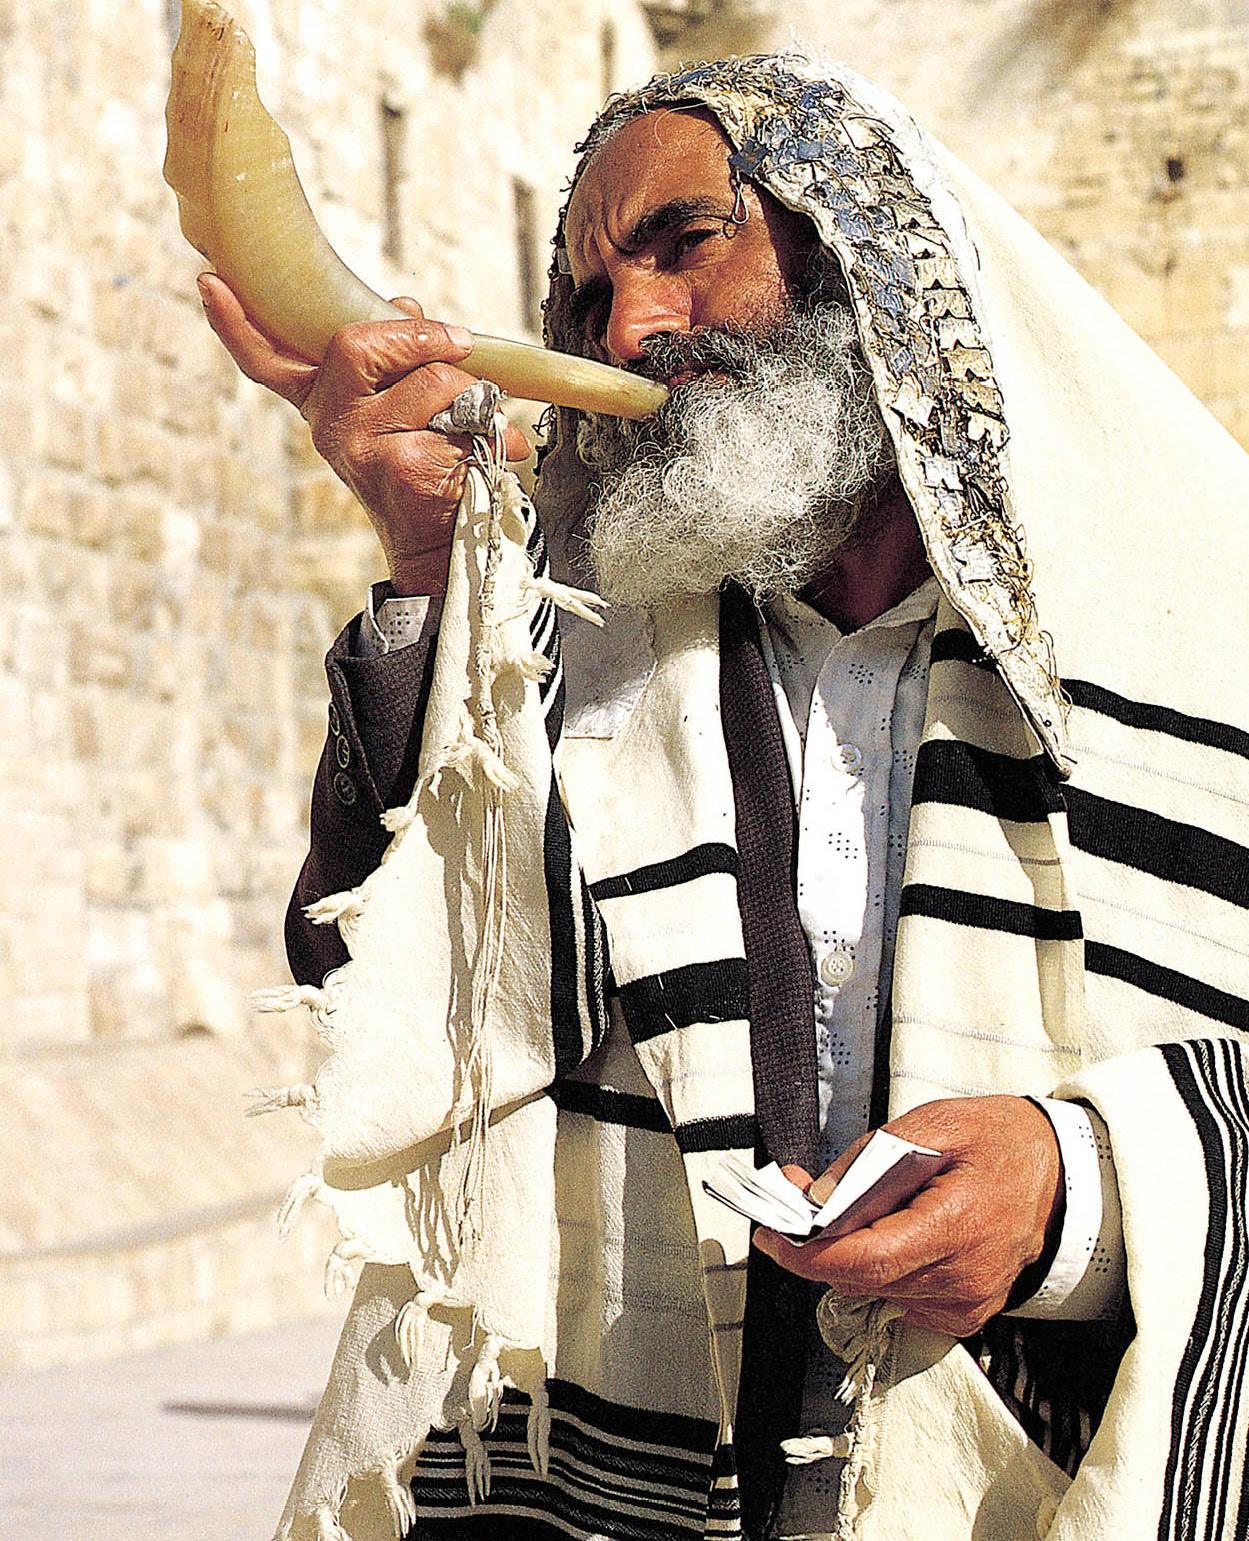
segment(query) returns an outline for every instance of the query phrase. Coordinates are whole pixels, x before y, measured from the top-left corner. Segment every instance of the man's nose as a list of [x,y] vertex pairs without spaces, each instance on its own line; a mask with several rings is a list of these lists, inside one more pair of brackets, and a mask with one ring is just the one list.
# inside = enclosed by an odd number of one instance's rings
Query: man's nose
[[679,287],[657,278],[617,280],[614,286],[611,306],[604,342],[612,361],[621,365],[635,362],[644,356],[641,344],[644,339],[657,334],[689,332],[690,318],[688,304]]

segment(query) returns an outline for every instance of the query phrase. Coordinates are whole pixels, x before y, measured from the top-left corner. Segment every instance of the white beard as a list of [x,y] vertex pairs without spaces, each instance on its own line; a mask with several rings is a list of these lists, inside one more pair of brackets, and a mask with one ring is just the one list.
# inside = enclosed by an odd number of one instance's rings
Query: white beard
[[577,451],[599,480],[588,524],[589,553],[604,595],[616,602],[645,605],[681,595],[714,592],[725,580],[734,579],[759,599],[798,591],[814,577],[851,533],[871,493],[894,467],[893,454],[849,311],[835,300],[791,314],[770,336],[713,331],[666,338],[647,353],[653,363],[660,354],[664,371],[685,360],[723,364],[731,378],[697,378],[679,387],[658,415],[640,424],[593,417],[582,422]]

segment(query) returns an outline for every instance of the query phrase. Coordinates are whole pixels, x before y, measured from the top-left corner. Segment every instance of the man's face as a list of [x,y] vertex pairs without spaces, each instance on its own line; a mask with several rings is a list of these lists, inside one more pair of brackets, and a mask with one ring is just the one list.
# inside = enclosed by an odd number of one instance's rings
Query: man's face
[[[566,247],[576,291],[572,303],[573,329],[586,337],[585,350],[617,365],[637,365],[644,357],[642,339],[661,333],[686,333],[711,326],[763,331],[780,324],[816,244],[811,224],[745,183],[739,196],[728,169],[729,143],[706,111],[660,110],[629,121],[596,152],[573,192],[565,224]],[[667,383],[680,384],[681,372]]]

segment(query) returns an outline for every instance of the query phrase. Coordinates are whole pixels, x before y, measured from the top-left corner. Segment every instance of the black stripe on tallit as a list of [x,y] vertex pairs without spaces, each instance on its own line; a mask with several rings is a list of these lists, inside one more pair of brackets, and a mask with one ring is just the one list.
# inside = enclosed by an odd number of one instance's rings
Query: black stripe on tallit
[[1147,993],[1228,1026],[1249,1031],[1249,1001],[1241,997],[1109,944],[1088,940],[1085,944],[1085,967],[1089,973],[1117,979]]
[[[1242,1468],[1235,1466],[1235,1437],[1249,1356],[1249,1310],[1245,1298],[1249,1272],[1249,1238],[1246,1234],[1244,1195],[1249,1184],[1249,1086],[1246,1082],[1242,1045],[1224,1039],[1161,1046],[1161,1054],[1197,1131],[1202,1148],[1210,1203],[1201,1295],[1178,1372],[1172,1400],[1171,1439],[1163,1486],[1164,1500],[1158,1541],[1217,1541],[1249,1533],[1249,1487]],[[1239,1485],[1238,1514],[1229,1514],[1229,1495]]]
[[566,698],[566,684],[557,632],[553,656],[554,664],[551,672],[539,687],[540,700],[544,713],[545,727],[548,746],[553,754],[557,748],[565,716]]
[[723,1151],[753,1150],[760,1134],[754,1115],[740,1115],[697,1119],[678,1125],[675,1132],[678,1145],[683,1154]]
[[555,1070],[557,1078],[581,1062],[587,1052],[582,1023],[580,982],[583,965],[578,942],[574,908],[581,885],[579,871],[574,870],[568,825],[553,777],[547,801],[544,836],[544,863],[550,937],[550,1004]]
[[730,845],[716,842],[708,842],[695,847],[679,856],[640,867],[629,872],[602,879],[591,885],[590,891],[597,902],[676,886],[715,873],[736,876],[738,869],[737,853]]
[[711,962],[691,964],[641,978],[619,986],[619,994],[630,1036],[634,1042],[643,1042],[693,1024],[744,1020],[748,1013],[748,985],[744,958],[727,958]]
[[963,807],[1014,822],[1043,822],[1064,806],[1047,759],[1042,756],[1016,759],[960,741],[933,740],[921,745],[917,756],[912,803],[932,802]]
[[614,987],[609,983],[609,941],[601,913],[591,897],[583,877],[578,873],[584,942],[583,953],[583,984],[590,1025],[592,1047],[597,1047],[606,1040],[610,1022],[608,995]]
[[548,1094],[561,1111],[584,1115],[598,1122],[671,1135],[672,1126],[662,1105],[657,1099],[613,1090],[575,1079],[566,1079],[556,1083],[548,1090]]
[[988,1376],[989,1381],[1033,1441],[1060,1467],[1073,1477],[1101,1421],[1125,1350],[1135,1334],[1135,1323],[1126,1309],[1117,1320],[1088,1322],[1034,1320],[1003,1315],[993,1317],[976,1336],[964,1344]]
[[550,1463],[546,1478],[534,1470],[527,1451],[527,1400],[508,1390],[495,1430],[482,1434],[492,1467],[489,1501],[471,1509],[464,1473],[464,1455],[456,1432],[431,1431],[410,1483],[419,1516],[415,1527],[408,1532],[409,1541],[423,1541],[434,1533],[443,1541],[495,1541],[503,1534],[541,1541],[591,1541],[689,1541],[704,1534],[716,1447],[716,1425],[709,1421],[623,1407],[597,1398],[566,1382],[554,1380],[546,1384],[551,1404]]
[[900,900],[900,916],[917,915],[983,930],[1002,932],[1041,940],[1064,941],[1078,940],[1082,935],[1081,917],[1077,911],[1055,910],[961,890],[942,888],[927,884],[910,884],[903,889]]
[[1249,732],[1218,721],[1185,714],[1170,708],[1137,701],[1083,680],[1064,680],[1063,688],[1074,706],[1109,717],[1128,727],[1164,734],[1183,741],[1214,748],[1249,758]]
[[992,671],[996,666],[992,657],[987,654],[973,635],[963,629],[951,628],[936,633],[933,638],[931,650],[931,663],[949,661],[961,662]]
[[1110,800],[1081,789],[1072,788],[1067,791],[1069,826],[1073,846],[1084,853],[1121,864],[1173,883],[1194,888],[1241,907],[1249,908],[1249,850],[1233,841],[1200,828],[1163,817],[1155,813]]

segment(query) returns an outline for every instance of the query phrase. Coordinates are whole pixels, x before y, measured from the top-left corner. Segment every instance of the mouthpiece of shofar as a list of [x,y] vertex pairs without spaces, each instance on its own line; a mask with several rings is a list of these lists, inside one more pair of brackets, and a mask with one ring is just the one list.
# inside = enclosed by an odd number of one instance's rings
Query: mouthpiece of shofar
[[[287,136],[260,102],[256,86],[254,49],[248,37],[214,0],[182,0],[181,30],[172,60],[172,83],[166,111],[168,143],[163,175],[178,197],[182,232],[236,293],[250,316],[271,336],[311,360],[320,361],[333,334],[346,323],[404,317],[404,313],[381,298],[342,264],[317,225],[296,173]],[[667,399],[668,390],[653,381],[597,362],[489,336],[476,336],[472,351],[457,367],[492,380],[512,396],[638,419],[651,414]]]

